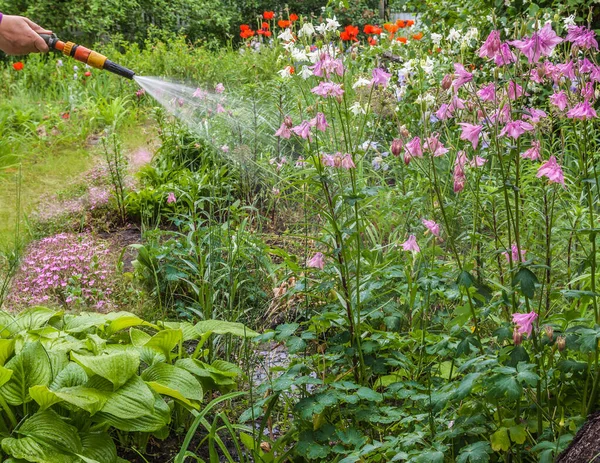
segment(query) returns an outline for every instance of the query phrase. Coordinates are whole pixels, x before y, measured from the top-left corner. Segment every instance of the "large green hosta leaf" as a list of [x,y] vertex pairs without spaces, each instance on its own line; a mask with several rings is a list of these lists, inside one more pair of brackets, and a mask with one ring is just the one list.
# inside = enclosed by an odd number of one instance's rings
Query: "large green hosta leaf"
[[4,365],[7,360],[11,357],[14,352],[15,348],[15,339],[0,339],[0,365]]
[[83,450],[78,456],[82,458],[85,463],[118,463],[117,451],[116,447],[111,437],[105,433],[85,433],[81,435],[81,439]]
[[[23,331],[34,330],[47,326],[50,320],[55,317],[60,317],[63,313],[62,311],[58,312],[44,307],[33,307],[23,311],[15,318],[13,323],[9,324],[4,328],[11,334],[15,334]],[[6,336],[6,331],[2,331],[0,335]]]
[[216,390],[230,390],[237,385],[235,378],[242,373],[238,367],[228,362],[220,361],[216,361],[211,365],[205,363],[195,359],[188,358],[178,360],[175,365],[191,373],[197,377],[205,389]]
[[217,320],[205,320],[196,324],[195,327],[199,334],[211,333],[218,334],[230,334],[242,337],[253,337],[258,336],[258,333],[246,327],[240,323]]
[[85,369],[88,375],[96,374],[106,379],[112,383],[115,390],[125,384],[136,372],[140,363],[139,355],[133,348],[121,351],[114,351],[109,354],[102,354],[94,356],[90,355],[81,355],[74,352],[71,353],[72,358]]
[[108,335],[111,335],[121,330],[129,328],[135,326],[140,326],[142,325],[157,328],[156,326],[143,320],[135,315],[128,312],[113,312],[106,315],[106,318],[109,324],[106,330]]
[[94,328],[102,327],[106,322],[106,316],[98,313],[83,313],[76,315],[64,315],[65,322],[63,328],[64,331],[71,333],[79,333]]
[[158,393],[172,397],[183,402],[192,407],[198,407],[192,401],[201,401],[203,395],[202,386],[194,376],[185,370],[169,364],[159,363],[145,370],[142,374],[142,378]]
[[43,385],[31,387],[29,391],[31,396],[39,405],[42,410],[46,409],[57,403],[65,402],[88,412],[92,415],[102,409],[108,399],[107,394],[100,391],[82,386],[67,387],[54,391]]
[[55,357],[49,355],[39,342],[26,344],[20,353],[13,357],[5,366],[8,369],[13,371],[12,375],[9,381],[0,388],[0,393],[10,405],[20,405],[30,401],[29,388],[38,385],[48,385],[52,380],[53,366],[50,359]]
[[183,332],[179,329],[165,329],[157,333],[149,340],[145,344],[146,347],[156,350],[164,355],[169,360],[170,352],[183,340]]
[[14,438],[4,438],[1,443],[4,452],[15,458],[38,463],[74,463],[80,460],[74,454],[83,452],[83,447],[76,428],[64,422],[59,415],[51,411],[41,411],[27,419],[15,432],[22,437]]

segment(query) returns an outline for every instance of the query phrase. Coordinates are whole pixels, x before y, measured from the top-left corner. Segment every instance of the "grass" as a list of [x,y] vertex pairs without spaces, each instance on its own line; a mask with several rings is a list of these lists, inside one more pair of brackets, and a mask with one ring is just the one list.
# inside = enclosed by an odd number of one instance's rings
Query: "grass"
[[[20,198],[18,197],[19,167],[12,167],[0,173],[0,250],[14,244],[15,230],[17,223],[17,204],[20,199],[21,207],[21,239],[27,242],[26,223],[25,218],[38,207],[43,207],[43,198],[61,192],[81,182],[81,175],[92,167],[101,153],[99,146],[89,147],[83,142],[59,147],[40,147],[38,142],[23,146],[17,155],[22,159],[20,170]],[[125,124],[119,131],[125,150],[131,150],[148,145],[148,136],[143,129],[145,123],[139,122]]]

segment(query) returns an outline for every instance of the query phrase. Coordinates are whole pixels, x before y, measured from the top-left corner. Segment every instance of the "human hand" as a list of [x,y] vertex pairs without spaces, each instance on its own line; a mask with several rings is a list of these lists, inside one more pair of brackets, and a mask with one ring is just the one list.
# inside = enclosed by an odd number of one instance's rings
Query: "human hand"
[[23,55],[31,53],[44,52],[48,52],[48,47],[45,41],[41,38],[39,34],[51,34],[52,32],[39,26],[27,18],[19,16],[4,15],[0,23],[0,49],[9,55]]

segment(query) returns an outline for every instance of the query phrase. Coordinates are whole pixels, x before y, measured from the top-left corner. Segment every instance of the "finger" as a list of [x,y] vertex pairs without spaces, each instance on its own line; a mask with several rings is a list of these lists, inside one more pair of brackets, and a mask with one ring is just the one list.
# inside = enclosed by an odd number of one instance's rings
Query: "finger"
[[33,44],[37,52],[45,53],[49,51],[49,48],[46,42],[39,36],[36,36],[38,37],[34,40]]
[[43,28],[37,24],[27,18],[23,18],[28,25],[30,26],[33,31],[39,34],[42,33],[47,34],[51,34],[52,32],[53,31],[49,30]]

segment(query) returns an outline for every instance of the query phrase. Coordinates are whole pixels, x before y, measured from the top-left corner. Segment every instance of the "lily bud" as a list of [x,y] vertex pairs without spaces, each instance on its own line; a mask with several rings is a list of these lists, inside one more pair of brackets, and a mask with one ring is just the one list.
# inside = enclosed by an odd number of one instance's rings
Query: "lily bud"
[[563,336],[558,336],[556,343],[558,350],[562,352],[563,351],[565,350],[566,346],[566,338]]
[[545,325],[544,328],[545,333],[547,337],[551,340],[553,339],[553,327],[549,325]]
[[401,139],[395,138],[392,142],[391,147],[391,151],[394,156],[398,157],[400,153],[403,146],[403,143]]
[[521,345],[523,337],[522,333],[519,332],[518,328],[515,327],[514,331],[513,332],[513,342],[515,346]]
[[443,90],[447,90],[451,87],[453,79],[453,76],[450,74],[446,74],[442,80],[441,85],[441,86]]

